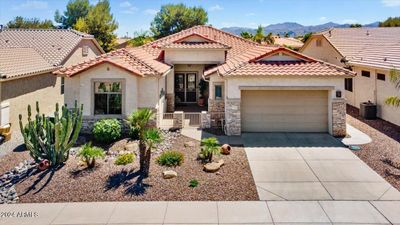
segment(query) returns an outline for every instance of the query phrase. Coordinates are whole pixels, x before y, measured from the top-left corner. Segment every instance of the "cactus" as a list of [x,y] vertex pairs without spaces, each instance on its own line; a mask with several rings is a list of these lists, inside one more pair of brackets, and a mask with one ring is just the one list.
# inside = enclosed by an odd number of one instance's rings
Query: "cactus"
[[56,110],[54,114],[54,119],[45,116],[44,114],[40,115],[39,104],[40,103],[36,102],[36,115],[34,119],[32,119],[31,105],[28,105],[28,122],[24,127],[22,123],[22,115],[19,115],[19,119],[20,129],[24,139],[25,144],[30,153],[31,157],[37,162],[46,159],[50,161],[50,166],[55,167],[61,165],[68,160],[69,155],[69,151],[76,141],[80,131],[82,123],[82,117],[83,105],[79,108],[77,107],[77,103],[75,100],[75,105],[73,109],[67,109],[67,106],[62,106],[60,112],[58,104],[56,104]]

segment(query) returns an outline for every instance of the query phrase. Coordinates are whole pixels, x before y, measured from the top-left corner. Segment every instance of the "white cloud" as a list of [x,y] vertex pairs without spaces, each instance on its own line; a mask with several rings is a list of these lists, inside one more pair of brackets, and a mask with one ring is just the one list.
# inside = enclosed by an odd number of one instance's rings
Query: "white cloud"
[[357,20],[353,19],[344,19],[342,22],[342,23],[347,24],[353,24],[357,23]]
[[321,21],[326,21],[327,19],[327,17],[323,16],[318,19]]
[[48,3],[44,1],[34,0],[27,0],[27,1],[21,4],[14,7],[12,8],[17,10],[22,9],[46,9],[48,7]]
[[122,8],[124,8],[121,12],[121,13],[126,14],[133,14],[138,11],[138,8],[134,6],[128,1],[123,1],[125,2],[122,2],[118,5]]
[[159,11],[160,10],[150,9],[146,9],[145,11],[144,9],[144,14],[151,15],[156,15]]
[[223,10],[223,6],[222,8],[221,6],[217,4],[209,8],[209,11],[219,11]]
[[251,12],[251,13],[244,14],[247,16],[255,16],[257,14]]
[[133,5],[128,1],[123,1],[125,2],[122,2],[118,5],[123,8],[130,7]]
[[387,7],[396,7],[400,6],[400,0],[381,0],[382,4]]

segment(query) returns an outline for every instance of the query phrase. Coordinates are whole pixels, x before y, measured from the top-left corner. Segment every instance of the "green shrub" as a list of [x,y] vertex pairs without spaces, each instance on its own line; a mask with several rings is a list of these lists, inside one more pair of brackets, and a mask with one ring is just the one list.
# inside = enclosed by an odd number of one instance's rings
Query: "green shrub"
[[176,151],[164,151],[157,159],[157,163],[164,166],[174,167],[179,166],[183,163],[184,159],[184,157],[183,153]]
[[118,156],[117,157],[115,161],[115,165],[126,165],[133,162],[135,158],[135,155],[132,153],[124,153],[126,154],[122,154]]
[[138,140],[140,138],[139,135],[139,129],[135,127],[130,127],[130,132],[129,134],[131,139],[136,140]]
[[212,160],[213,155],[217,155],[220,154],[220,149],[218,140],[214,137],[209,137],[211,138],[205,138],[201,140],[201,146],[202,144],[201,150],[199,154],[199,158],[203,160],[207,160],[207,161],[211,162]]
[[94,124],[93,131],[94,138],[98,141],[105,143],[110,143],[116,140],[121,137],[121,132],[122,128],[121,127],[121,123],[116,119],[103,119],[98,121]]
[[91,146],[93,145],[89,142],[82,146],[80,150],[77,155],[77,156],[81,158],[82,161],[86,163],[86,165],[90,168],[94,167],[96,162],[95,163],[96,158],[103,158],[105,157],[105,153],[103,149],[102,148]]
[[198,186],[199,185],[199,181],[197,179],[193,179],[189,181],[189,187],[194,188]]

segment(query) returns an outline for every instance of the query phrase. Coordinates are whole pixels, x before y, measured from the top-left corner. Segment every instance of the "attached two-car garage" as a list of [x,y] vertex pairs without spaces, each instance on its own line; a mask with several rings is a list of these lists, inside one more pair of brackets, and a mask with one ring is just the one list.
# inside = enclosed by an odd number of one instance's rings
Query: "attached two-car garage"
[[241,124],[242,132],[328,132],[328,90],[241,90]]

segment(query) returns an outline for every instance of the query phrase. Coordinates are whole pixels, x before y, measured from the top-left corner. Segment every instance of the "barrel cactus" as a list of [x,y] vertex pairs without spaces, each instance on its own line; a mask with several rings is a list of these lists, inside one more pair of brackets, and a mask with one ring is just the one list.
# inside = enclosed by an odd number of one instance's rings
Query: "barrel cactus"
[[31,106],[28,104],[28,122],[24,127],[22,123],[22,115],[19,115],[19,121],[21,132],[23,136],[25,144],[30,153],[31,157],[38,162],[46,159],[50,161],[50,166],[56,167],[68,160],[69,155],[69,151],[76,141],[79,135],[82,123],[82,118],[83,104],[78,109],[76,101],[73,109],[68,109],[64,105],[59,112],[59,107],[56,103],[56,110],[54,114],[54,118],[45,116],[44,114],[40,115],[39,104],[40,103],[36,102],[36,114],[35,118],[32,118]]

